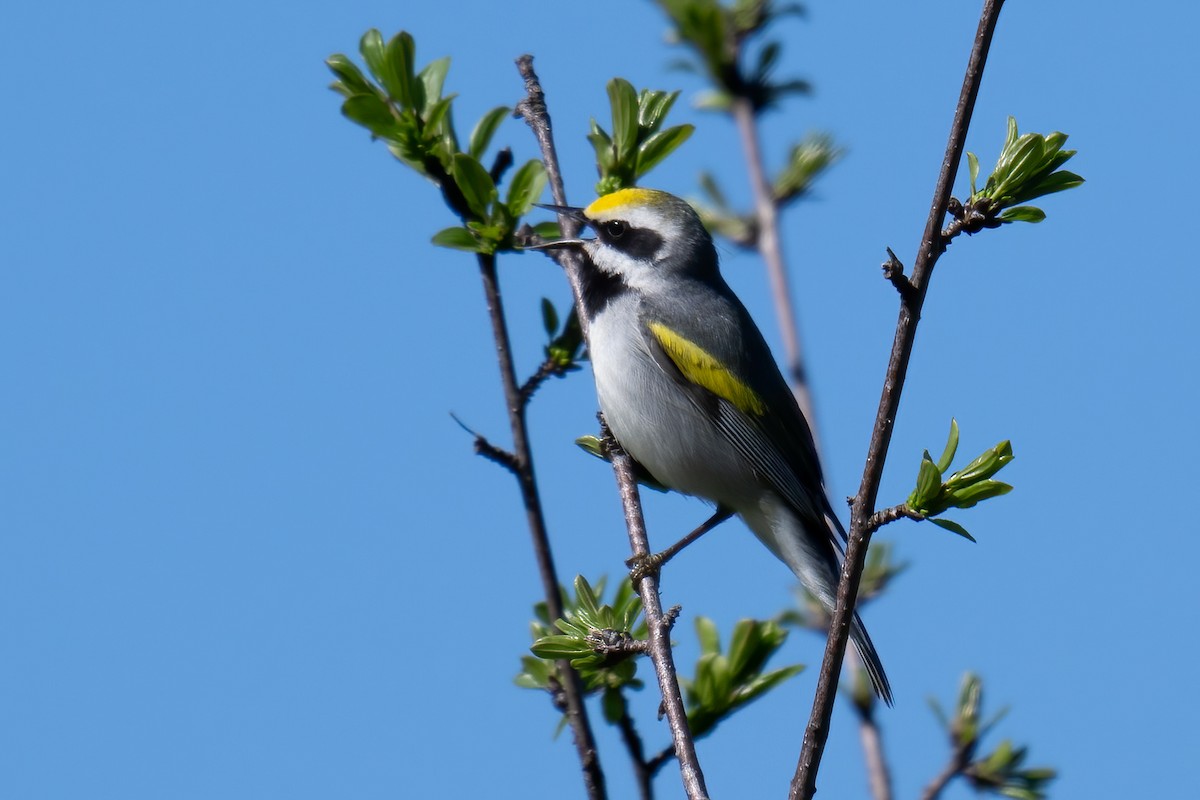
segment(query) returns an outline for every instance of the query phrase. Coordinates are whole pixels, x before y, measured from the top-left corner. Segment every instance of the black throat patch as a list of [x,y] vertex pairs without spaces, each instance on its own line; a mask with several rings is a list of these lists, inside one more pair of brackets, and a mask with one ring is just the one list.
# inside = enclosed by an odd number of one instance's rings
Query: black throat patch
[[602,271],[588,258],[588,263],[586,267],[581,273],[581,295],[585,314],[589,320],[594,319],[611,301],[629,290],[625,282],[618,276]]

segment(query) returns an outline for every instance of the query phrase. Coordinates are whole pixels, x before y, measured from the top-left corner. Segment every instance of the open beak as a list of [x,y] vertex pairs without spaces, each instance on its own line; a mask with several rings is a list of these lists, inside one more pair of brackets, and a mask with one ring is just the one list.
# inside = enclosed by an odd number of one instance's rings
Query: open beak
[[[586,244],[589,240],[578,238],[562,238],[527,246],[523,249],[532,250],[550,249],[564,247],[577,247]],[[578,221],[587,225],[588,219],[584,216],[582,208],[566,206],[539,204],[535,204],[537,207],[552,211]]]
[[563,206],[544,204],[533,204],[537,207],[556,212],[561,215],[565,215],[582,223],[589,222],[583,213],[583,209],[578,207]]

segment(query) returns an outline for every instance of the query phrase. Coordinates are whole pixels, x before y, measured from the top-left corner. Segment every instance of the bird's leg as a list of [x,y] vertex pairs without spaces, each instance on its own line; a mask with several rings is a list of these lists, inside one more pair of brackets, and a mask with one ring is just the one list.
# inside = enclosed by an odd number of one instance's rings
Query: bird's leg
[[723,522],[732,517],[734,512],[719,505],[715,512],[703,523],[674,544],[663,550],[656,553],[632,557],[625,562],[630,569],[630,576],[634,586],[638,585],[642,577],[652,573],[657,573],[664,564],[686,547]]

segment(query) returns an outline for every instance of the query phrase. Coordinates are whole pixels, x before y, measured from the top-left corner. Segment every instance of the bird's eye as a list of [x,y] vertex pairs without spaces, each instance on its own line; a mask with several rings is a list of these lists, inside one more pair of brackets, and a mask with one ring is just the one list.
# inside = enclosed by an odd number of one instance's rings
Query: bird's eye
[[627,228],[626,224],[622,221],[618,220],[613,220],[605,223],[604,226],[605,232],[614,239],[619,238],[626,232]]

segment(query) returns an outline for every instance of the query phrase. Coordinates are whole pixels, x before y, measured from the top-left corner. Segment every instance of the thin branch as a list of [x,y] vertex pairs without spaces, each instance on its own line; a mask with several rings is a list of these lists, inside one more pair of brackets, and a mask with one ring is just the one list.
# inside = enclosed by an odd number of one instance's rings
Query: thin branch
[[[550,618],[557,619],[563,615],[560,587],[553,558],[536,480],[525,414],[526,408],[517,382],[510,340],[505,318],[494,255],[478,254],[478,264],[493,334],[513,439],[514,472],[520,489]],[[597,748],[584,703],[584,689],[578,674],[566,660],[556,662],[561,681],[567,716],[571,728],[589,800],[603,800],[607,797],[604,774],[600,765]]]
[[659,751],[657,754],[647,761],[647,766],[651,774],[655,774],[669,761],[676,756],[673,746],[668,746]]
[[895,337],[860,487],[852,508],[851,525],[835,609],[812,710],[788,797],[809,799],[816,793],[816,776],[826,742],[835,694],[871,533],[867,523],[872,517],[919,319],[932,270],[942,249],[941,225],[947,209],[986,60],[1003,0],[985,0],[928,218],[911,279],[915,291],[911,297],[902,299]]
[[877,512],[870,517],[866,524],[866,529],[872,533],[884,525],[889,524],[903,518],[919,521],[926,520],[925,516],[911,509],[905,504],[900,504]]
[[892,800],[891,776],[884,754],[880,732],[873,715],[859,715],[860,742],[863,748],[872,796],[875,800]]
[[[642,602],[649,633],[650,656],[657,675],[664,708],[670,727],[684,787],[689,800],[707,800],[708,795],[686,714],[675,668],[669,632],[675,615],[663,611],[659,595],[657,573],[643,574],[636,586]],[[635,558],[648,557],[650,549],[641,508],[633,462],[611,435],[602,419],[602,427],[620,492],[632,551]]]
[[515,474],[519,468],[515,455],[509,451],[491,443],[488,439],[468,426],[456,414],[450,413],[451,418],[465,431],[472,436],[475,453],[503,467],[507,470]]
[[[564,206],[568,204],[553,138],[552,125],[539,79],[533,67],[533,56],[526,54],[515,60],[518,70],[525,83],[526,95],[516,106],[513,115],[523,118],[531,129],[539,144],[552,196],[556,205]],[[556,248],[545,252],[563,268],[571,288],[576,308],[582,308],[582,274],[585,267],[584,255],[574,248]],[[581,227],[579,221],[565,214],[559,214],[559,222],[563,235],[569,238],[577,235]],[[583,338],[587,341],[589,330],[589,321],[584,314],[578,314]]]
[[[857,684],[850,703],[858,716],[860,741],[864,754],[870,789],[873,800],[892,800],[893,795],[891,774],[884,752],[881,733],[875,717],[876,701],[869,688],[864,685],[860,694]],[[856,652],[852,650],[848,655],[855,663],[852,669],[856,677],[856,685],[860,679],[861,663]]]
[[654,800],[653,781],[654,773],[645,759],[643,742],[636,730],[633,719],[628,712],[628,704],[625,697],[621,693],[622,712],[616,723],[633,766],[634,777],[637,784],[641,800]]
[[809,387],[802,346],[789,284],[787,267],[784,262],[779,225],[778,208],[771,185],[767,178],[761,151],[756,112],[752,100],[745,96],[735,96],[731,110],[741,139],[754,199],[756,226],[755,246],[765,263],[783,343],[789,382],[799,406],[809,424],[815,443],[819,446],[818,430],[812,396]]
[[942,771],[924,789],[921,796],[921,800],[936,800],[947,785],[956,777],[962,774],[970,763],[972,747],[967,746],[957,746],[951,758]]
[[558,361],[552,358],[546,358],[539,366],[535,373],[528,378],[519,390],[522,403],[527,405],[535,393],[548,378],[564,374],[564,370]]

